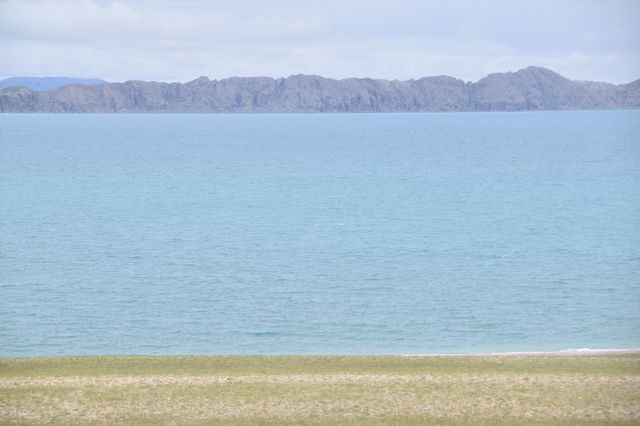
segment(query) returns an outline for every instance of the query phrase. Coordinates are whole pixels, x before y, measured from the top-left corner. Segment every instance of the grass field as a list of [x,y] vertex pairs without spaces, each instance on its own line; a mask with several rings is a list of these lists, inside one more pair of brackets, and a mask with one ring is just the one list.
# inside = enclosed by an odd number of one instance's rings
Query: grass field
[[425,423],[454,424],[464,423],[487,424],[640,424],[640,354],[577,356],[457,356],[425,357],[360,356],[346,357],[224,356],[5,358],[0,358],[0,424],[59,423],[169,423],[258,423],[420,424]]

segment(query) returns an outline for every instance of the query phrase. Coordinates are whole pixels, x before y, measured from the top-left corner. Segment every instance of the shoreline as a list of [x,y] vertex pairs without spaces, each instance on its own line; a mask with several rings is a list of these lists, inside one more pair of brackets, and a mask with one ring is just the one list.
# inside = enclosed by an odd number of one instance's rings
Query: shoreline
[[581,348],[579,349],[568,349],[556,351],[519,351],[497,352],[453,353],[423,354],[403,354],[399,356],[412,357],[461,357],[510,356],[576,356],[607,355],[640,355],[640,348],[624,349],[599,349]]
[[13,356],[0,355],[0,360],[23,359],[44,359],[81,358],[133,358],[137,357],[158,358],[196,357],[201,358],[259,357],[278,358],[359,358],[412,357],[454,357],[458,358],[471,357],[516,357],[545,356],[550,357],[614,355],[640,355],[640,348],[618,349],[601,349],[580,348],[576,349],[566,349],[554,351],[516,351],[494,352],[436,353],[366,354],[248,354],[191,354],[187,353],[177,354],[79,354],[53,355],[35,355]]

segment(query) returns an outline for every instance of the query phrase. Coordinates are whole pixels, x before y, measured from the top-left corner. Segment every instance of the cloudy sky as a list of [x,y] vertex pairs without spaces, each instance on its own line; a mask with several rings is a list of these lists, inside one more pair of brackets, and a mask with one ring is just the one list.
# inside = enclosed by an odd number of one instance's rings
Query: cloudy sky
[[491,72],[513,71],[531,65],[548,67],[570,78],[624,83],[640,78],[640,0],[539,0],[535,1],[447,0],[443,1],[377,0],[334,1],[236,0],[219,1],[191,0],[176,1],[162,0],[0,0],[0,77],[59,75],[102,78],[111,81],[135,80],[188,81],[203,75],[217,79],[233,76],[286,76],[299,73],[316,74],[334,78],[363,77],[408,79],[443,74],[474,81]]

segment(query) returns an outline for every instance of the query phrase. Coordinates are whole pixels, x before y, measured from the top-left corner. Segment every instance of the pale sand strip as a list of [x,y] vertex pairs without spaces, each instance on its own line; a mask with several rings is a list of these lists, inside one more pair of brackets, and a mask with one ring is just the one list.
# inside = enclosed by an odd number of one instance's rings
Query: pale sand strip
[[228,375],[194,376],[157,375],[151,376],[102,376],[92,377],[82,376],[60,377],[28,377],[0,378],[0,389],[39,387],[82,387],[93,386],[106,387],[129,386],[192,385],[199,386],[242,383],[254,384],[387,384],[432,383],[436,384],[455,383],[487,383],[520,385],[543,384],[556,384],[561,383],[565,385],[597,383],[640,385],[640,376],[581,376],[550,374],[462,374],[440,374],[436,375],[422,374],[411,375],[401,374],[306,374],[284,375],[248,375],[232,376]]

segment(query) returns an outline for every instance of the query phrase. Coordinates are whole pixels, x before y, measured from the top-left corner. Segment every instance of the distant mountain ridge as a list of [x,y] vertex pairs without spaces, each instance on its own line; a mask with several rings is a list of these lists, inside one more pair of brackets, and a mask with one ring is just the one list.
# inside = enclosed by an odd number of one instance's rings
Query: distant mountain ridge
[[72,84],[103,84],[108,83],[104,80],[98,79],[76,78],[72,77],[12,77],[0,81],[0,89],[17,86],[24,86],[34,91],[39,91],[50,90],[62,86]]
[[187,83],[170,83],[135,81],[94,85],[71,84],[40,92],[24,87],[12,87],[0,91],[0,112],[109,113],[302,113],[480,111],[580,110],[602,109],[640,108],[640,80],[622,85],[594,82],[572,81],[548,69],[537,67],[530,67],[514,72],[491,74],[475,83],[467,82],[448,76],[428,77],[406,81],[357,78],[338,80],[310,75],[293,75],[286,78],[254,77],[235,77],[213,81],[204,76]]

